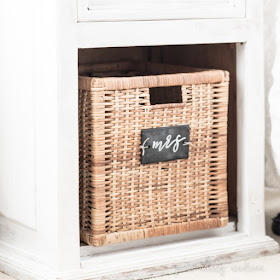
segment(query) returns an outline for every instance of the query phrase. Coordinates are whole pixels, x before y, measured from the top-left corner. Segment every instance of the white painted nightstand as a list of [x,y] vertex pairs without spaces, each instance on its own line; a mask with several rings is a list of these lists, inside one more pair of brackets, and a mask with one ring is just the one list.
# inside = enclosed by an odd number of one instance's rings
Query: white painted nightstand
[[[0,97],[0,126],[1,130],[0,151],[0,269],[20,279],[59,279],[63,280],[102,279],[141,279],[190,269],[212,264],[219,264],[279,252],[276,242],[265,235],[264,214],[264,107],[262,25],[263,9],[261,0],[103,0],[74,0],[24,1],[16,0],[0,3],[2,14],[0,22],[3,33],[0,49]],[[98,51],[99,60],[105,60],[121,53],[125,56],[147,55],[151,59],[195,64],[196,59],[178,57],[185,49],[179,50],[179,45],[194,51],[198,57],[204,50],[202,44],[206,44],[213,51],[210,44],[220,44],[231,43],[237,54],[230,58],[236,65],[237,129],[237,225],[231,221],[226,228],[182,234],[97,248],[80,245],[79,231],[78,99],[78,58],[96,60],[95,48],[107,48]],[[137,51],[127,49],[110,53],[112,47],[138,47]],[[153,46],[161,46],[162,50],[149,48]]]

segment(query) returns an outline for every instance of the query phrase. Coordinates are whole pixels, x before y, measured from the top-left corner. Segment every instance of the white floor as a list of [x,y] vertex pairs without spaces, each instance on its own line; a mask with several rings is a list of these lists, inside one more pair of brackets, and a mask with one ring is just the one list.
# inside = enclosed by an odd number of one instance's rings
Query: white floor
[[[150,280],[198,280],[220,280],[250,280],[279,279],[280,271],[280,254],[277,255],[262,257],[263,258],[252,259],[247,261],[237,262],[229,264],[210,267],[191,271],[183,273],[164,276],[165,277],[150,278]],[[276,214],[280,212],[280,190],[272,189],[266,189],[266,216],[267,234],[274,238],[280,243],[280,237],[275,235],[271,231],[272,218],[276,216]],[[0,273],[0,280],[15,280],[15,279]]]

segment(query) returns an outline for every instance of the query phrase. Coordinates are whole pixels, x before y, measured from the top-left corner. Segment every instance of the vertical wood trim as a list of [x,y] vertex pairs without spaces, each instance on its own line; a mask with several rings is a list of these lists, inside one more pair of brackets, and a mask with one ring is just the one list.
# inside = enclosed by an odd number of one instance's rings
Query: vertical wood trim
[[263,44],[262,31],[263,11],[262,0],[247,0],[247,13],[249,28],[247,43],[237,45],[237,102],[238,150],[238,230],[254,236],[265,234],[264,213],[264,139],[265,135],[264,130],[264,124],[265,116],[264,111],[263,56]]
[[58,259],[56,265],[57,271],[69,271],[80,268],[80,247],[79,224],[79,160],[78,129],[78,51],[76,39],[76,30],[77,26],[76,21],[76,7],[77,3],[76,0],[62,0],[57,2],[57,45],[58,93],[57,97],[58,101],[58,188],[58,210],[57,239],[58,245],[57,249]]

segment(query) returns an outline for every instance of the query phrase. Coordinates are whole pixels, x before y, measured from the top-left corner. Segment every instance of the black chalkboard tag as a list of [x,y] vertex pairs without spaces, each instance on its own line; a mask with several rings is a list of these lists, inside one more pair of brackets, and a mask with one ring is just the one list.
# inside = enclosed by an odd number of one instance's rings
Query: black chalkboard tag
[[174,160],[179,159],[187,159],[189,152],[189,125],[179,125],[181,126],[159,127],[161,128],[145,129],[141,130],[141,143],[140,147],[141,151],[141,164],[146,164],[162,162]]

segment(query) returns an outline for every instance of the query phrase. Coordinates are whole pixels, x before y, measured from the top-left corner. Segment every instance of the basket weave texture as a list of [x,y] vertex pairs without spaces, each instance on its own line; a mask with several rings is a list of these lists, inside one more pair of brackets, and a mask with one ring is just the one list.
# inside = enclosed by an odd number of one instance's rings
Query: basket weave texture
[[[102,65],[84,65],[81,72],[88,73],[79,77],[79,126],[80,158],[80,218],[81,240],[91,245],[97,246],[196,230],[225,226],[228,222],[227,193],[227,121],[229,73],[221,70],[201,70],[183,67],[148,63],[127,62]],[[140,161],[140,135],[142,129],[182,125],[187,123],[190,128],[189,158],[144,165]],[[150,91],[160,87],[165,89],[153,96],[153,105],[151,105]],[[173,93],[177,86],[180,90],[180,98]],[[170,104],[162,104],[165,98]]]

